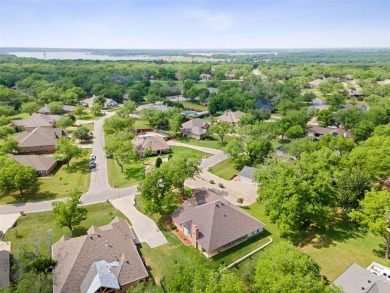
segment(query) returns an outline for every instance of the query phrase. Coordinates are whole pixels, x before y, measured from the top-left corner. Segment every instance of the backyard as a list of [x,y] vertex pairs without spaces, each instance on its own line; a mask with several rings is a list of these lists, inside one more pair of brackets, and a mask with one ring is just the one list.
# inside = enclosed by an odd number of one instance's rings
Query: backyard
[[[48,247],[44,244],[47,239],[51,244],[59,240],[62,235],[70,235],[69,228],[61,228],[56,225],[54,214],[51,210],[46,212],[30,213],[18,218],[16,226],[8,230],[3,240],[6,241],[12,241],[12,253],[17,256],[22,250],[27,248],[34,243],[40,243],[40,248],[44,253]],[[85,235],[88,229],[93,225],[100,226],[108,224],[115,216],[119,216],[125,219],[127,219],[122,213],[114,208],[111,204],[105,203],[101,203],[85,206],[88,211],[86,220],[82,221],[81,224],[74,229],[74,237]]]
[[7,195],[0,193],[0,204],[12,204],[24,202],[30,202],[55,199],[67,197],[70,191],[77,190],[81,192],[85,192],[89,189],[90,175],[90,170],[88,166],[90,152],[89,149],[82,158],[76,158],[71,160],[69,168],[64,164],[56,168],[52,176],[46,177],[38,177],[38,187],[25,193],[23,197],[20,196],[18,191]]

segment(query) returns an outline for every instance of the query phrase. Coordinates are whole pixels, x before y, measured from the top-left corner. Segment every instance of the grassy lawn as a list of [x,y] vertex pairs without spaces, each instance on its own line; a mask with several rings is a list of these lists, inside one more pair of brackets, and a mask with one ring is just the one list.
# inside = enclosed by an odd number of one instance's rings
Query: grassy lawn
[[[45,241],[49,241],[51,243],[58,241],[60,237],[65,234],[70,236],[69,228],[61,228],[56,225],[54,216],[51,210],[46,212],[30,213],[23,217],[19,217],[17,224],[14,228],[9,229],[5,235],[4,241],[12,241],[12,253],[17,256],[22,250],[24,248],[30,247],[31,244],[36,243],[40,243],[42,251],[47,252],[47,245],[44,245]],[[87,219],[74,229],[74,237],[85,235],[88,229],[93,225],[100,226],[108,224],[115,216],[119,216],[125,219],[127,219],[122,213],[114,208],[111,204],[105,203],[90,205],[85,207],[88,209]]]
[[148,121],[144,120],[135,119],[137,120],[135,120],[134,129],[146,129],[153,128],[149,125]]
[[227,159],[215,165],[209,169],[210,172],[215,175],[227,180],[230,180],[234,178],[239,171],[234,168],[230,161],[230,158]]
[[206,147],[211,148],[218,149],[224,151],[228,142],[234,138],[231,136],[225,136],[224,138],[224,142],[222,142],[220,138],[216,136],[209,140],[198,140],[190,138],[182,137],[183,138],[178,138],[177,141],[188,144],[196,146]]
[[[108,159],[107,161],[109,178],[109,182],[110,186],[121,187],[125,187],[137,184],[139,182],[143,179],[145,171],[146,166],[152,163],[154,163],[158,156],[154,156],[152,157],[147,157],[142,165],[142,160],[138,160],[131,164],[126,164],[124,167],[124,172],[122,173],[119,167],[114,159]],[[181,155],[202,158],[209,155],[205,153],[195,150],[183,147],[171,146],[172,154],[174,156]],[[169,155],[163,155],[162,158],[165,158]]]
[[208,106],[200,105],[199,104],[195,102],[196,103],[188,102],[180,102],[185,108],[198,109],[196,110],[202,111],[206,111],[208,110]]
[[15,192],[6,196],[0,193],[0,204],[12,204],[16,203],[49,200],[67,197],[70,192],[76,189],[82,192],[86,192],[88,190],[90,179],[90,170],[88,166],[90,152],[89,150],[83,158],[75,159],[71,160],[69,169],[66,164],[62,165],[56,169],[52,176],[48,177],[40,177],[38,180],[38,185],[36,189],[25,193],[24,197],[19,196],[19,192]]

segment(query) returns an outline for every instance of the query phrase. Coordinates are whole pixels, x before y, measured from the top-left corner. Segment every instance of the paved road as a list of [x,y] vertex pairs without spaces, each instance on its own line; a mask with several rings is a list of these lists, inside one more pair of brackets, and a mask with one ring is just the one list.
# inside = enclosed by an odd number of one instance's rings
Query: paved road
[[135,196],[133,195],[124,198],[116,199],[112,200],[111,202],[115,208],[119,210],[131,221],[131,225],[139,242],[145,242],[152,248],[160,246],[168,242],[163,234],[158,228],[154,221],[145,215],[138,211],[135,207]]

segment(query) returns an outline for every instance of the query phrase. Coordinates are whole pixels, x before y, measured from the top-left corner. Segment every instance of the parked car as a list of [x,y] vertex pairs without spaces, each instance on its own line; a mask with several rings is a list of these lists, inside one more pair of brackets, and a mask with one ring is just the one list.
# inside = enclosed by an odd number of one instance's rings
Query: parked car
[[90,156],[91,161],[92,160],[96,160],[96,155],[92,154]]
[[88,166],[89,166],[90,169],[92,169],[96,168],[96,163],[94,161],[90,161]]

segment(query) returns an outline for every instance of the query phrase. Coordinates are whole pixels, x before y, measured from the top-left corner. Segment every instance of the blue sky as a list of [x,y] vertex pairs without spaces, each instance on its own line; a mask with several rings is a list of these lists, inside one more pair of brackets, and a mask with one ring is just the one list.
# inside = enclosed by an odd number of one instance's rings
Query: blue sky
[[361,47],[390,47],[390,0],[283,0],[235,0],[180,0],[173,1],[161,0],[0,0],[0,47],[98,48],[148,48],[152,49],[169,48],[173,49],[194,48],[320,48]]

